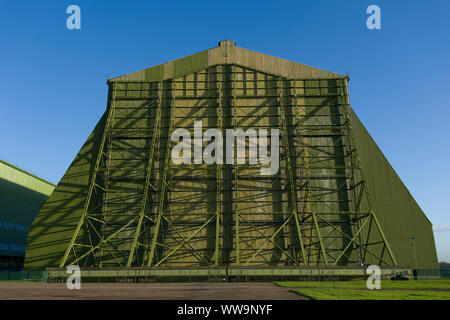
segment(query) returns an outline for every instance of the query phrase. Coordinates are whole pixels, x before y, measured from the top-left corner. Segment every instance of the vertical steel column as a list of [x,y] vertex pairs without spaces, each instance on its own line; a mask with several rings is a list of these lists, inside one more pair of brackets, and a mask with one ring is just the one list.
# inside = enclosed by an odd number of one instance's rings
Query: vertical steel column
[[[309,146],[304,143],[303,148],[299,153],[304,155],[297,156],[301,158],[301,166],[303,167],[302,172],[304,172],[305,181],[303,193],[303,208],[302,213],[306,215],[308,207],[307,205],[309,201],[313,199],[310,189],[310,181],[308,177],[310,174],[309,162],[308,158],[309,152],[308,148]],[[319,244],[320,248],[320,252],[317,255],[317,263],[321,262],[320,261],[320,253],[321,251],[324,261],[325,265],[328,265],[328,260],[326,250],[323,242],[323,238],[321,234],[316,214],[314,211],[312,204],[310,204],[310,214],[312,218],[313,223],[310,227],[310,231],[308,257],[306,262],[309,266],[309,259],[311,255],[312,247],[311,241],[312,241],[313,230],[315,229]],[[298,115],[297,120],[297,125],[296,129],[298,142],[304,141],[302,134],[301,115]],[[303,80],[304,95],[306,95],[306,82]],[[296,107],[297,94],[295,95],[294,99]],[[305,111],[305,117],[306,115],[306,109]]]
[[[238,178],[239,174],[237,160],[238,155],[236,151],[236,158],[233,158],[234,163],[233,164],[234,172],[233,187],[234,191],[233,204],[233,208],[235,215],[235,230],[236,252],[236,263],[239,267],[240,263],[240,250],[239,227],[239,210],[238,195],[239,191],[238,186]],[[233,64],[231,67],[231,86],[232,106],[234,110],[233,119],[233,124],[234,130],[236,133],[237,125],[237,107],[235,87],[236,87],[235,82],[235,67]],[[238,149],[236,143],[236,150]],[[232,151],[234,156],[234,149],[233,151]]]
[[303,260],[303,264],[306,264],[306,259],[303,240],[301,232],[301,229],[298,217],[297,201],[297,197],[295,184],[295,180],[293,176],[289,139],[288,132],[287,123],[287,119],[284,108],[285,108],[283,101],[284,90],[284,83],[280,78],[277,82],[277,101],[279,106],[281,119],[281,125],[283,137],[283,142],[286,154],[286,166],[285,171],[287,171],[287,175],[289,180],[289,194],[288,199],[290,199],[290,203],[291,217],[293,214],[295,221],[298,239],[300,244],[301,252]]
[[[344,101],[345,104],[343,110],[344,108],[345,119],[348,127],[349,133],[349,139],[355,153],[356,157],[356,164],[360,173],[364,186],[366,183],[364,172],[356,147],[353,142],[356,141],[354,137],[353,131],[350,114],[350,102],[348,92],[348,77],[342,84],[342,91],[341,91],[345,98]],[[370,193],[366,186],[363,191],[364,191],[366,196],[369,208],[370,215],[373,219],[381,236],[384,243],[394,265],[398,265],[389,244],[374,212],[373,213],[373,208]],[[382,257],[379,258],[382,259]]]
[[[101,225],[100,231],[101,237],[105,238],[104,237],[107,227],[106,221],[108,213],[109,207],[108,201],[109,199],[109,187],[111,171],[110,170],[112,154],[112,135],[108,134],[106,139],[107,139],[105,148],[107,152],[105,164],[105,172],[104,176],[105,182],[105,187],[103,201],[102,206],[102,216],[101,218],[103,222]],[[102,242],[99,248],[99,263],[98,265],[101,269],[103,265],[103,259],[104,247]],[[125,89],[125,95],[127,88],[127,83],[124,83]],[[94,256],[94,263],[95,261],[95,254]]]
[[[347,142],[348,146],[346,151],[348,155],[344,160],[346,164],[346,168],[349,173],[349,187],[353,206],[352,211],[355,212],[360,212],[360,205],[363,197],[365,186],[365,180],[358,181],[357,173],[356,169],[358,169],[355,165],[355,148],[350,140],[351,131],[350,133],[349,119],[345,116],[346,106],[345,86],[344,79],[338,79],[337,81],[340,94],[338,97],[340,106],[343,110],[344,116],[340,118],[343,123],[344,128],[340,130],[344,131],[347,138]],[[361,227],[361,219],[357,218],[352,226],[353,228],[353,234],[358,234],[359,243],[362,243],[362,227],[366,224],[366,220]],[[363,265],[365,253],[363,255],[361,246],[357,246],[356,253],[360,263]],[[344,250],[335,262],[337,262],[341,257],[345,251]],[[358,194],[358,186],[361,185],[361,189]],[[370,222],[369,229],[370,230],[371,223]],[[349,245],[352,243],[350,240]],[[368,231],[368,236],[370,235]]]
[[[218,162],[216,165],[216,217],[215,250],[215,266],[219,266],[220,249],[219,247],[220,243],[220,217],[222,210],[221,200],[222,194],[221,189],[223,181],[223,173],[222,175],[223,165],[218,163],[223,160],[223,150],[221,150],[222,156],[222,160],[219,160],[218,156]],[[223,138],[223,121],[222,98],[223,100],[222,85],[223,75],[221,72],[219,80],[219,73],[216,73],[216,80],[218,92],[217,107],[217,130],[221,133]]]
[[169,127],[167,135],[166,151],[164,167],[163,175],[161,183],[160,197],[158,213],[156,225],[154,231],[153,239],[151,245],[149,258],[148,263],[149,268],[152,264],[152,263],[157,243],[161,221],[163,214],[164,207],[165,201],[165,195],[167,183],[167,178],[170,166],[170,156],[171,152],[170,148],[171,144],[171,137],[174,125],[174,120],[173,116],[175,103],[175,94],[176,96],[175,87],[175,81],[172,80],[170,90],[171,96],[171,100],[169,114]]
[[[141,230],[142,223],[144,218],[148,199],[148,195],[153,164],[155,149],[156,142],[160,135],[161,127],[161,118],[162,92],[163,82],[158,82],[156,114],[154,125],[152,133],[152,138],[148,161],[147,163],[146,176],[144,188],[144,192],[139,215],[139,219],[138,224],[136,228],[134,237],[132,245],[127,262],[127,266],[130,267],[132,263],[137,243]],[[148,113],[151,115],[151,112]]]

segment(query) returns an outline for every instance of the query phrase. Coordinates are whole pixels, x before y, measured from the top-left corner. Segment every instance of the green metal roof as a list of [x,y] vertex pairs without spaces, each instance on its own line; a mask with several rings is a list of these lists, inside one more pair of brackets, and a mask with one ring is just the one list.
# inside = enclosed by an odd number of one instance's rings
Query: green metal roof
[[225,64],[231,64],[243,66],[266,73],[276,75],[287,78],[302,78],[307,79],[330,78],[340,78],[345,77],[340,74],[320,69],[299,63],[257,52],[236,46],[235,42],[230,40],[220,41],[218,46],[201,52],[135,72],[110,79],[110,81],[160,81],[179,77],[197,72],[211,66]]
[[54,191],[55,185],[43,179],[25,171],[13,165],[2,160],[0,160],[0,179],[2,179],[21,186],[40,193],[48,196]]

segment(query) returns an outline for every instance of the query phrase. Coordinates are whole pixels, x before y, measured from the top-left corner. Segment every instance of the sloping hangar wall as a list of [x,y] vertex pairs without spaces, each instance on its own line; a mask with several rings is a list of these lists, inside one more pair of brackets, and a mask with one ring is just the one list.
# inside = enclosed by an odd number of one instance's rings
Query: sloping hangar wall
[[373,201],[375,211],[386,235],[390,242],[398,263],[416,268],[415,255],[412,245],[411,236],[415,236],[415,241],[418,269],[439,270],[432,226],[432,225],[405,186],[354,112],[352,112],[352,121],[359,153]]
[[[227,90],[245,91],[247,95],[251,91],[256,96],[263,94],[264,100],[254,105],[252,110],[255,114],[268,112],[275,100],[270,100],[279,94],[280,75],[285,79],[299,79],[291,82],[285,87],[293,88],[295,99],[291,97],[283,102],[292,105],[294,99],[297,107],[287,110],[286,119],[292,122],[295,115],[304,115],[303,126],[317,126],[323,123],[324,116],[328,117],[327,126],[338,120],[337,126],[342,124],[343,115],[329,114],[343,101],[330,103],[332,96],[337,97],[346,92],[346,83],[343,76],[236,47],[231,41],[224,41],[219,47],[168,63],[110,80],[110,85],[116,81],[121,83],[115,89],[123,94],[138,99],[133,102],[126,102],[134,114],[128,124],[126,118],[131,110],[120,109],[120,103],[116,104],[123,117],[120,121],[125,129],[131,128],[149,131],[155,128],[158,107],[157,96],[161,97],[160,104],[167,106],[171,103],[162,91],[171,92],[168,88],[158,87],[158,81],[176,78],[175,92],[179,91],[180,97],[195,92],[194,96],[208,88],[198,86],[202,78],[211,73],[221,74],[225,78],[227,74],[248,75],[250,80]],[[180,182],[184,189],[194,189],[200,186],[207,192],[202,201],[192,193],[193,203],[184,197],[183,201],[188,202],[183,206],[178,202],[174,211],[188,212],[192,210],[205,213],[203,218],[197,221],[197,217],[185,217],[183,222],[178,222],[181,229],[172,228],[178,235],[164,241],[173,248],[177,248],[170,259],[165,259],[165,264],[176,266],[176,261],[189,265],[209,265],[236,264],[239,256],[246,262],[271,265],[291,265],[295,260],[290,256],[303,256],[298,258],[298,264],[331,264],[333,259],[340,263],[355,264],[358,253],[356,246],[345,251],[350,242],[345,238],[353,238],[358,233],[350,228],[336,227],[339,223],[334,215],[322,216],[333,222],[334,227],[326,225],[314,230],[314,225],[326,224],[322,221],[316,222],[311,218],[300,221],[305,227],[300,235],[306,238],[309,230],[310,242],[305,239],[302,247],[294,235],[296,230],[292,216],[267,219],[267,215],[262,218],[261,208],[256,210],[245,201],[241,201],[239,210],[250,209],[255,223],[263,223],[265,227],[245,229],[240,232],[241,238],[236,240],[236,220],[247,223],[243,216],[224,216],[216,219],[210,213],[216,211],[214,200],[218,193],[217,188],[211,192],[210,187],[218,185],[215,181],[192,182],[193,178],[203,174],[209,178],[218,180],[217,175],[218,169],[213,172],[207,170],[195,172],[191,170],[180,174],[188,176],[187,180]],[[386,237],[398,265],[409,265],[414,267],[414,254],[411,250],[409,239],[410,234],[416,235],[416,249],[418,268],[429,269],[438,268],[431,225],[394,172],[353,112],[348,113],[352,123],[354,139],[359,152],[360,162],[365,173],[368,189],[372,199],[372,208]],[[66,252],[85,209],[84,207],[101,145],[108,114],[106,112],[34,222],[29,235],[26,259],[26,269],[40,269],[65,265],[62,261],[73,252]],[[289,198],[286,191],[298,182],[289,182],[287,157],[296,162],[299,144],[313,141],[327,144],[333,140],[316,139],[311,136],[295,142],[285,142],[290,147],[284,148],[282,136],[280,139],[285,158],[281,160],[281,169],[285,175],[279,178],[277,188],[267,189],[267,182],[248,180],[240,187],[245,189],[245,183],[260,186],[260,190],[255,192],[237,191],[235,199],[249,197],[254,202],[268,203],[272,212],[280,211],[285,214],[292,209],[293,202],[301,206],[306,193],[300,189],[290,194],[296,201]],[[192,129],[195,116],[212,119],[216,116],[217,101],[207,100],[200,105],[193,103],[188,106],[198,109],[188,118],[183,114],[183,102],[179,106],[177,127],[184,127]],[[164,175],[164,131],[171,126],[167,123],[161,126],[162,147],[156,154],[152,179],[159,182]],[[119,252],[130,248],[133,231],[114,229],[110,231],[92,227],[91,234],[98,230],[111,235],[117,232],[122,236],[112,247]],[[325,159],[333,164],[333,176],[335,180],[327,182],[326,187],[348,185],[339,168],[338,160]],[[336,207],[336,203],[342,202],[342,193],[338,191],[324,204],[334,210],[343,211],[349,217],[350,208]],[[270,119],[282,117],[278,106],[276,113],[264,118],[261,114],[252,120],[270,127]],[[143,92],[158,92],[151,102],[147,101],[147,108],[140,106]],[[232,206],[233,193],[227,201],[226,189],[234,187],[225,185],[219,203]],[[344,142],[332,142],[334,155],[344,154]],[[196,228],[189,230],[184,227],[190,223],[201,225],[207,223],[207,228],[202,229],[190,239]],[[306,205],[302,208],[306,212],[312,211],[324,211],[323,202],[321,207],[316,204]],[[178,241],[184,238],[192,250],[190,255],[179,248]],[[154,216],[153,226],[147,226],[154,229],[160,206],[149,208],[149,216]],[[329,153],[309,148],[310,155],[320,158]],[[120,217],[115,220],[103,221],[112,224],[125,225],[129,220]],[[319,245],[319,234],[317,230],[332,235]],[[116,155],[123,161],[126,157],[123,153],[129,151],[122,145]],[[381,239],[381,235],[372,233],[368,242],[378,243]],[[122,190],[132,187],[133,182],[126,184],[123,180],[116,182]],[[131,147],[150,151],[149,145],[141,142]],[[118,265],[110,255],[109,261],[104,257],[104,266]],[[152,203],[160,204],[158,195],[150,193],[149,198]],[[110,86],[109,107],[112,99],[119,94]],[[295,169],[292,176],[298,181],[303,173]],[[373,251],[386,252],[388,248],[374,245]],[[266,252],[260,252],[252,247],[266,246]],[[154,255],[164,255],[164,249],[155,249]],[[312,181],[311,189],[325,186]],[[365,238],[368,234],[367,230],[362,230],[358,236]],[[216,254],[215,246],[222,248],[219,259]],[[245,244],[244,238],[252,238],[255,243]],[[217,120],[210,123],[204,123],[205,127],[217,125]],[[108,195],[99,195],[99,202],[104,201]],[[282,89],[280,102],[284,99],[286,89]],[[231,111],[230,116],[247,116]],[[140,253],[136,250],[135,260],[141,254],[143,260],[144,252]],[[378,263],[377,259],[371,260],[367,257],[366,262]],[[233,171],[222,171],[224,175],[232,175]],[[232,104],[222,96],[224,105]],[[192,258],[199,250],[203,256]],[[146,164],[142,161],[134,169],[142,167]],[[291,150],[291,157],[286,156],[286,149]],[[95,257],[90,261],[85,263],[95,265]],[[240,255],[236,251],[238,241],[240,245]],[[135,231],[137,220],[130,225]],[[127,259],[122,259],[121,265],[127,265]],[[363,200],[361,207],[367,206],[367,200]],[[169,117],[168,113],[162,114],[161,119]],[[120,205],[109,210],[121,210]],[[233,213],[233,208],[223,209]],[[311,114],[319,106],[320,111]],[[285,136],[290,136],[293,132],[286,132]],[[258,255],[259,261],[251,260]],[[232,73],[225,68],[234,68]],[[143,186],[142,181],[134,186]],[[135,210],[134,215],[138,216],[139,212]],[[247,249],[250,255],[244,256]],[[220,92],[215,84],[214,90]],[[324,169],[316,171],[322,174]],[[130,176],[132,170],[125,173]],[[397,232],[400,225],[402,232]],[[102,250],[99,245],[95,250]],[[370,225],[377,223],[371,220]],[[214,243],[217,238],[220,244]],[[259,87],[259,79],[263,85]],[[268,183],[273,186],[275,181]],[[265,195],[269,190],[270,196]],[[387,263],[395,264],[392,260]],[[216,236],[216,229],[220,234]],[[134,242],[141,242],[141,238]],[[290,247],[290,252],[285,246]]]

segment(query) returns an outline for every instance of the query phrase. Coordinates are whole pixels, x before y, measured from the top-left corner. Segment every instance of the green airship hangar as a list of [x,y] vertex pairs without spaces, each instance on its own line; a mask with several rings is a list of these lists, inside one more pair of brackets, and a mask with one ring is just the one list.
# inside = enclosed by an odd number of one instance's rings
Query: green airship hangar
[[[176,60],[108,80],[108,102],[105,112],[57,186],[1,162],[1,231],[0,248],[3,259],[24,259],[24,270],[47,272],[50,279],[66,277],[65,270],[70,265],[78,265],[87,277],[108,279],[127,278],[148,281],[169,277],[174,281],[185,279],[215,279],[232,278],[242,280],[323,276],[364,276],[367,265],[379,265],[386,276],[398,274],[421,277],[439,277],[439,269],[431,224],[356,115],[350,104],[347,76],[323,70],[238,47],[235,42],[226,39],[216,47]],[[226,130],[279,130],[279,170],[271,176],[260,175],[263,163],[172,163],[171,150],[177,142],[172,140],[174,131],[181,128],[195,137],[194,126],[202,124],[203,131],[214,128],[225,136]],[[199,142],[204,149],[209,143],[204,139]]]

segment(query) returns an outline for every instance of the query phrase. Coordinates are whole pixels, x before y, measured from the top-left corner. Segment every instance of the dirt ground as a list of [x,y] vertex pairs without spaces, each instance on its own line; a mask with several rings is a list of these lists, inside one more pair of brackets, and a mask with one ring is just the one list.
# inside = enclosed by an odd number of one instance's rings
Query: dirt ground
[[238,283],[153,283],[143,284],[109,283],[81,283],[81,290],[68,290],[65,283],[0,283],[0,300],[33,300],[37,299],[50,300],[70,300],[84,299],[93,300],[97,299],[102,300],[108,299],[135,300],[305,300],[306,298],[291,292],[286,288],[279,287],[271,283]]

